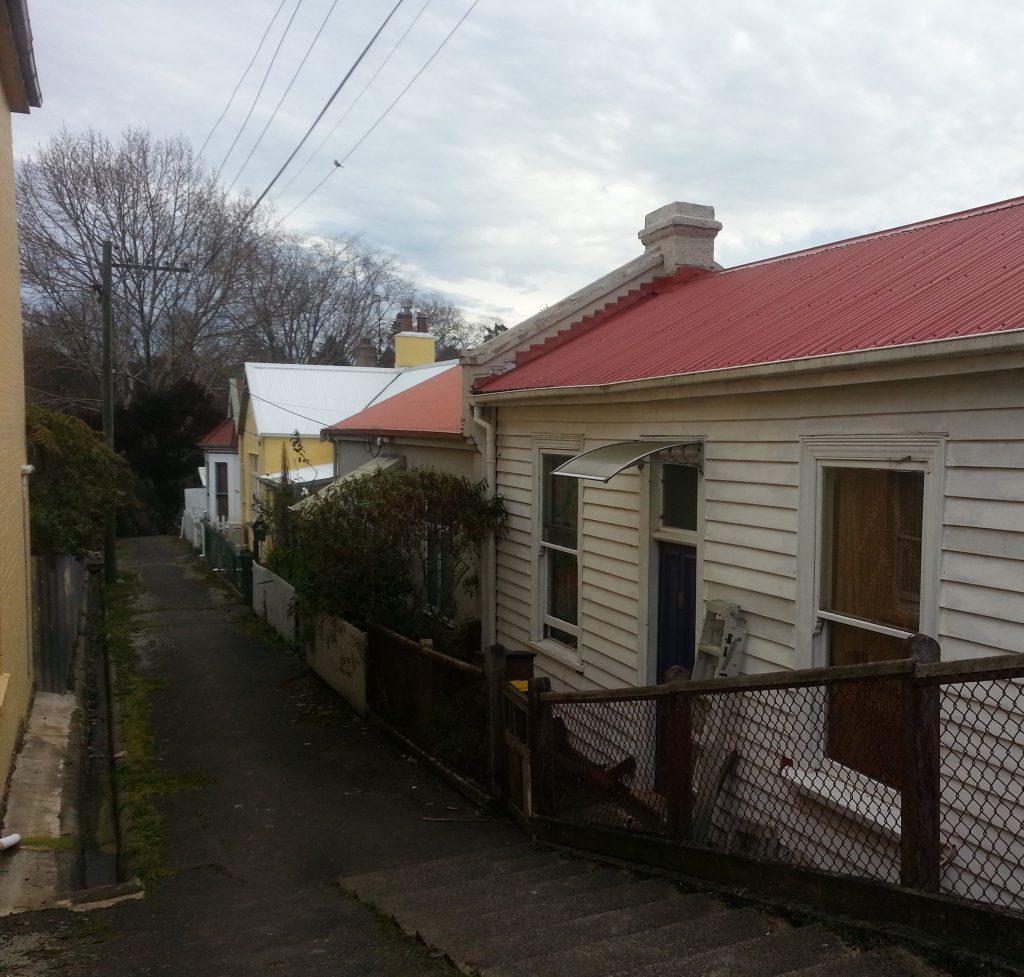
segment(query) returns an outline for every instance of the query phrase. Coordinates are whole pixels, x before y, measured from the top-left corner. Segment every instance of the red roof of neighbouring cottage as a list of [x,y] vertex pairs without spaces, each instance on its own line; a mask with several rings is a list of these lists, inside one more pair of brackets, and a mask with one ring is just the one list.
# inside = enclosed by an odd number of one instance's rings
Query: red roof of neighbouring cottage
[[385,435],[400,435],[404,434],[454,437],[462,434],[462,367],[453,366],[401,393],[395,395],[331,426],[325,431]]
[[229,418],[221,422],[201,439],[198,443],[198,447],[208,449],[229,447],[233,449],[237,447],[237,433],[234,421]]
[[519,354],[512,371],[478,380],[473,389],[483,392],[597,385],[757,365],[978,335],[1024,328],[1024,197],[728,269],[713,270],[681,269],[677,274],[646,284],[544,342]]

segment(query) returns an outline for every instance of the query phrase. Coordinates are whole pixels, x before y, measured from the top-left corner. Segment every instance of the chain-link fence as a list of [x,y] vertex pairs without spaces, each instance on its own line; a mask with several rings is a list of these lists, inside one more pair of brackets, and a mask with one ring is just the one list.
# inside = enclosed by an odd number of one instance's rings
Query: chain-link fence
[[253,555],[247,548],[234,542],[211,525],[207,523],[204,528],[204,549],[206,561],[215,572],[222,573],[227,581],[231,584],[247,604],[252,603],[252,577]]
[[530,695],[529,706],[531,812],[567,823],[646,833],[709,849],[937,892],[1024,915],[1024,659],[1014,657],[976,662],[930,664],[909,660],[611,692]]
[[959,681],[940,675],[941,729],[940,764],[941,799],[942,891],[973,901],[1024,914],[1024,707],[1024,668],[1015,675]]

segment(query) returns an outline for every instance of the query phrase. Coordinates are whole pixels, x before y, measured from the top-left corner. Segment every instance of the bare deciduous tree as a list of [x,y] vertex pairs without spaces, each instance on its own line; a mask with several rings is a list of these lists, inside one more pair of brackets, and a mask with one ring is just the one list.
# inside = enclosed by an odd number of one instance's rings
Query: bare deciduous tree
[[[64,130],[18,166],[17,181],[27,370],[30,397],[49,406],[83,411],[97,408],[102,351],[98,294],[103,240],[113,242],[116,396],[123,406],[142,390],[161,391],[189,379],[215,390],[245,359],[300,363],[350,363],[355,345],[365,336],[375,342],[381,366],[393,359],[393,328],[402,298],[415,295],[415,286],[400,277],[395,257],[367,246],[359,237],[306,239],[272,230],[267,212],[251,210],[249,199],[229,196],[183,138],[158,140],[144,130],[129,130],[115,143],[93,129],[77,135]],[[442,356],[450,356],[480,340],[479,332],[443,294],[422,294],[417,307],[428,316]],[[185,272],[153,270],[152,266],[190,268]]]
[[[99,288],[102,241],[112,240],[115,264],[114,310],[119,399],[126,400],[137,382],[159,389],[183,376],[202,376],[209,364],[223,362],[217,351],[234,345],[239,288],[266,223],[259,214],[249,215],[246,200],[231,200],[182,139],[155,140],[144,130],[128,130],[117,145],[93,130],[75,136],[65,130],[18,166],[17,186],[26,328],[29,345],[48,348],[97,378],[99,370],[98,314],[86,298]],[[137,265],[190,266],[186,273],[138,269]]]
[[305,240],[293,235],[278,235],[264,239],[252,267],[240,312],[247,319],[242,327],[247,337],[246,349],[248,358],[279,362],[340,364],[350,362],[354,345],[364,336],[374,336],[379,330],[380,316],[394,304],[394,296],[404,287],[394,270],[395,259],[372,251],[355,238]]

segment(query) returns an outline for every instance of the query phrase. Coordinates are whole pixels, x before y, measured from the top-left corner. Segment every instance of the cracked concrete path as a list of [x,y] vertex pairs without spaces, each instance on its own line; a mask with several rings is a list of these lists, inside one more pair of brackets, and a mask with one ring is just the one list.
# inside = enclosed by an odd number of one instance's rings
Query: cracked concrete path
[[0,919],[0,974],[16,977],[99,975],[116,977],[182,972],[195,977],[240,977],[262,972],[277,975],[431,975],[452,973],[450,966],[339,889],[338,876],[370,872],[474,850],[482,852],[519,844],[523,839],[509,824],[488,819],[349,710],[293,653],[262,636],[249,612],[196,572],[184,543],[167,537],[121,541],[122,568],[139,575],[145,592],[138,605],[147,671],[155,678],[152,708],[159,774],[203,785],[162,797],[166,872],[146,898],[83,914],[54,909]]

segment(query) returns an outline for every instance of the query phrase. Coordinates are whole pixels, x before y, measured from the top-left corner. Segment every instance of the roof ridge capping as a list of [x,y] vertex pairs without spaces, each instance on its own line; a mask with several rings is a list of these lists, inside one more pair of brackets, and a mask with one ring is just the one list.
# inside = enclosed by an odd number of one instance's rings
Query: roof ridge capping
[[396,367],[377,367],[337,364],[276,363],[272,362],[246,361],[243,368],[255,367],[262,369],[275,369],[330,372],[355,371],[380,373],[387,372],[400,372],[404,368]]
[[823,243],[799,250],[758,259],[750,262],[721,269],[730,273],[749,268],[786,261],[842,248],[899,234],[911,232],[1014,208],[1024,206],[1024,195],[939,216],[927,218],[888,228],[884,228],[862,234]]
[[[543,334],[554,327],[558,331],[618,300],[631,289],[645,286],[653,280],[673,275],[679,268],[717,269],[721,267],[714,259],[714,240],[723,225],[716,220],[713,206],[674,201],[648,213],[638,236],[645,249],[643,253],[513,326],[505,332],[472,349],[461,351],[461,362],[473,366],[493,362],[503,355],[513,354],[531,341],[546,342]],[[498,370],[509,365],[507,359]]]
[[[611,300],[602,307],[573,322],[566,328],[539,342],[515,353],[515,367],[521,366],[576,338],[583,332],[666,291],[707,276],[717,269],[713,268],[700,268],[690,265],[679,267],[675,273],[655,278],[639,285]],[[491,375],[477,379],[472,386],[474,391],[484,387]]]

